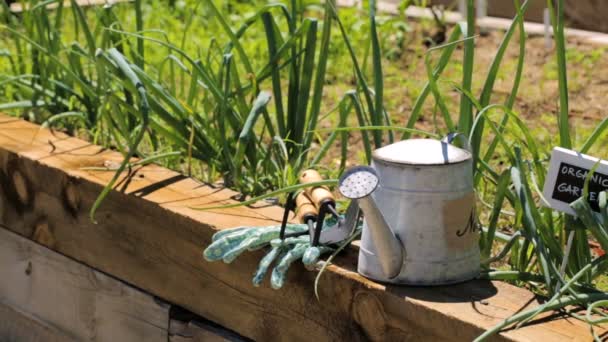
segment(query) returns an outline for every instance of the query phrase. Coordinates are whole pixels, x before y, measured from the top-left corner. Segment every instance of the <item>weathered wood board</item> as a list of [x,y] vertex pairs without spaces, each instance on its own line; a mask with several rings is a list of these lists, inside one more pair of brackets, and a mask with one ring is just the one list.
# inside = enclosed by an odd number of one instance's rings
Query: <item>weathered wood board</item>
[[170,321],[169,332],[169,342],[243,342],[247,340],[235,334],[228,333],[223,329],[207,325],[207,324],[197,321],[183,322],[173,319]]
[[[356,248],[349,249],[321,279],[319,286],[320,302],[315,299],[313,288],[315,273],[306,271],[299,265],[293,265],[286,286],[278,292],[266,286],[255,288],[251,285],[251,277],[262,254],[258,252],[245,255],[230,265],[204,262],[201,250],[210,243],[212,234],[220,229],[242,225],[266,225],[276,223],[282,212],[280,208],[273,207],[196,211],[190,207],[230,202],[235,193],[225,189],[215,189],[158,166],[150,165],[138,169],[108,197],[97,214],[97,225],[88,220],[88,209],[113,173],[87,170],[82,167],[101,166],[108,161],[119,161],[121,156],[78,139],[52,133],[33,124],[0,116],[0,222],[11,230],[185,308],[247,337],[259,340],[407,340],[470,340],[517,311],[537,305],[534,296],[527,291],[499,282],[474,281],[453,286],[435,287],[407,287],[387,286],[367,280],[356,273]],[[588,327],[576,321],[544,317],[543,323],[505,332],[495,340],[537,341],[542,340],[591,340]]]
[[[571,28],[566,28],[565,33],[567,37],[576,38],[585,43],[592,44],[608,45],[608,34],[604,33]],[[506,30],[512,25],[512,15],[507,18],[493,17],[498,13],[493,14],[490,10],[490,16],[476,19],[476,26],[486,29],[502,31]],[[529,14],[533,6],[540,5],[540,16],[539,22],[526,21],[524,24],[526,33],[530,35],[537,35],[542,36],[545,32],[544,24],[542,24],[542,15],[543,1],[532,2],[527,13]],[[400,0],[380,1],[377,3],[378,11],[392,15],[401,15],[402,11],[399,8]],[[409,6],[403,13],[410,18],[420,18],[433,19],[430,9],[416,6]],[[442,14],[444,21],[449,24],[455,24],[462,21],[462,17],[459,12],[449,11],[444,11]],[[353,6],[360,2],[357,0],[337,0],[338,6]],[[490,1],[490,4],[500,6],[504,4],[513,6],[511,1]],[[455,0],[441,0],[441,2],[455,3]],[[570,5],[574,7],[578,5]]]
[[75,342],[77,340],[67,334],[44,322],[23,312],[20,312],[12,307],[0,302],[0,341],[7,342],[17,341],[22,342]]
[[152,296],[126,285],[119,281],[92,269],[0,227],[0,299],[0,317],[14,317],[7,320],[0,319],[0,340],[33,341],[65,340],[84,341],[151,341],[166,342],[168,337],[169,305],[155,300]]

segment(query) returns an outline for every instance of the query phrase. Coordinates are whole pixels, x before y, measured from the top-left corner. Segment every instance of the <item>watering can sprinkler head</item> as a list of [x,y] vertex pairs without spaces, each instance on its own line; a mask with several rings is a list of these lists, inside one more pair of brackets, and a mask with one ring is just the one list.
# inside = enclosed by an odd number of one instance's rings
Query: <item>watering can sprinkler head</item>
[[356,166],[346,171],[339,179],[339,192],[345,197],[350,199],[357,200],[368,196],[375,191],[379,183],[378,173],[371,167],[367,166]]

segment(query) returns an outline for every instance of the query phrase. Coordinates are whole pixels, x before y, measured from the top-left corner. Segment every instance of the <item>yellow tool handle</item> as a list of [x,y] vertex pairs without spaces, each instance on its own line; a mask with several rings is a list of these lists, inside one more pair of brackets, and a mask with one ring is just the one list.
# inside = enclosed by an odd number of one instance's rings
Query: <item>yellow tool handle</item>
[[[320,208],[322,204],[329,202],[335,205],[335,199],[333,195],[329,189],[325,186],[316,186],[318,187],[307,188],[305,191],[309,198],[310,198],[317,208]],[[299,179],[301,184],[306,184],[321,181],[324,179],[322,177],[316,170],[311,169],[303,171]]]
[[318,214],[318,212],[315,206],[312,202],[308,197],[305,192],[300,192],[296,198],[296,209],[295,211],[299,222],[303,223],[307,223],[307,221],[312,220],[316,221]]

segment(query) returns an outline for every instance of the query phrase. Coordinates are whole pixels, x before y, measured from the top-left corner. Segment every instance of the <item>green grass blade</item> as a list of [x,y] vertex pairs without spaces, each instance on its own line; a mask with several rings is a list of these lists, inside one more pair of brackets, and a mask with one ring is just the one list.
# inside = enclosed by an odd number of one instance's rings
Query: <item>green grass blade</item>
[[[300,82],[298,90],[298,105],[295,114],[293,134],[290,138],[300,145],[303,141],[303,136],[306,129],[307,119],[307,113],[311,89],[311,85],[314,72],[314,65],[316,53],[317,29],[317,20],[311,20],[310,28],[306,36],[305,49],[305,53],[303,57],[303,61]],[[293,158],[298,154],[302,152],[302,146],[298,153],[296,153],[291,157]]]
[[[523,64],[523,59],[525,58],[525,49],[522,53],[522,42],[525,48],[525,32],[521,27],[523,24],[523,17],[530,1],[528,0],[520,7],[516,4],[518,11],[508,29],[504,35],[497,52],[490,66],[479,100],[480,106],[485,107],[489,105],[494,88],[494,85],[507,48],[517,28],[519,28],[522,36],[520,39],[520,54],[518,58],[518,67],[515,77],[512,91],[507,102],[507,107],[511,108],[513,104],[519,86]],[[483,134],[483,121],[480,122],[481,126],[479,132],[472,137],[471,143],[475,159],[479,157],[478,150],[479,152]]]
[[[486,79],[480,96],[479,103],[484,107],[490,104],[491,96],[493,92],[495,82],[505,53],[514,33],[522,21],[523,16],[529,4],[529,0],[526,0],[518,12],[513,19],[513,21],[505,33],[488,71]],[[520,34],[525,35],[525,31],[520,31]],[[523,56],[519,57],[523,59]]]
[[560,146],[568,149],[572,148],[569,120],[569,100],[567,74],[566,49],[566,40],[564,32],[564,26],[565,22],[564,13],[564,0],[557,0],[557,9],[554,8],[551,0],[547,0],[549,10],[551,14],[554,32],[554,38],[556,45],[556,53],[558,76],[559,98],[559,105],[558,124],[560,140]]
[[[143,18],[144,16],[142,9],[142,0],[135,0],[134,3],[135,8],[136,30],[139,33],[143,32],[144,30]],[[137,56],[133,59],[136,61],[136,65],[141,69],[144,70],[145,52],[144,40],[138,36],[137,41]]]
[[44,47],[29,37],[14,29],[5,25],[0,25],[0,28],[3,28],[12,33],[16,35],[21,39],[25,41],[31,45],[34,49],[44,54],[53,61],[56,66],[64,70],[66,74],[67,78],[79,84],[85,94],[90,97],[95,97],[95,93],[92,87],[85,81],[79,77],[62,61],[54,54],[50,52]]
[[[352,104],[353,103],[359,126],[367,126],[370,124],[365,119],[365,117],[362,103],[358,95],[355,91],[348,91],[345,96],[348,96],[351,100]],[[367,131],[362,130],[361,132],[364,149],[366,157],[366,161],[368,164],[371,163],[372,157],[372,152],[373,148]]]
[[588,153],[588,152],[595,144],[600,137],[602,137],[608,128],[608,118],[606,118],[598,125],[597,125],[592,133],[587,139],[583,145],[580,150],[580,153]]
[[73,9],[75,19],[77,20],[82,28],[86,40],[89,53],[90,57],[95,55],[96,47],[95,39],[89,27],[89,24],[82,8],[77,2],[76,0],[70,0],[72,11]]
[[280,74],[278,60],[276,59],[277,53],[277,40],[275,34],[273,21],[275,21],[269,13],[264,13],[261,17],[264,24],[267,40],[269,56],[269,63],[271,66],[271,71],[272,87],[276,112],[276,120],[280,136],[285,136],[285,114],[283,104],[282,90]]
[[[468,92],[472,92],[472,81],[474,58],[475,43],[473,39],[475,31],[475,11],[474,0],[467,0],[467,22],[465,36],[467,38],[464,44],[463,71],[462,88]],[[471,103],[463,93],[460,102],[460,114],[458,124],[458,131],[468,136],[470,132],[473,121],[473,111]]]
[[[440,73],[434,73],[431,63],[430,57],[433,52],[438,51],[445,48],[449,48],[458,44],[464,41],[472,40],[475,37],[469,37],[462,40],[453,41],[440,46],[437,46],[429,49],[425,54],[425,63],[427,74],[429,87],[441,112],[447,127],[450,132],[455,132],[456,128],[450,115],[449,110],[437,85],[437,77]],[[462,97],[466,97],[463,93]],[[467,103],[471,103],[467,101]]]
[[[372,125],[379,126],[382,124],[384,107],[383,100],[384,85],[383,76],[381,50],[376,25],[376,0],[370,0],[369,5],[370,34],[371,42],[372,59],[374,82],[374,104],[373,111],[370,111],[371,121]],[[376,146],[382,146],[382,136],[379,134],[374,134],[374,139]]]
[[[517,67],[511,92],[505,103],[505,108],[512,109],[516,101],[523,72],[526,48],[526,35],[524,25],[524,20],[520,5],[518,0],[514,0],[514,2],[518,15],[516,16],[519,29],[519,51]],[[483,158],[482,157],[483,162],[488,162],[494,154],[498,142],[495,139],[489,146]],[[505,115],[500,125],[500,134],[502,134],[508,123],[510,116]],[[479,184],[480,177],[475,177],[475,184]]]
[[227,48],[225,53],[229,53],[232,46],[235,47],[244,66],[247,73],[254,74],[254,71],[249,58],[235,33],[230,26],[227,21],[223,14],[218,10],[213,0],[204,0],[210,10],[218,21],[230,39],[231,43]]
[[[322,34],[319,53],[313,90],[313,94],[308,121],[307,129],[309,132],[315,129],[318,122],[318,117],[320,112],[326,73],[327,63],[329,56],[332,24],[333,16],[331,8],[335,5],[335,0],[326,0]],[[306,134],[303,146],[305,149],[309,147],[312,141],[312,134]]]
[[[365,101],[367,105],[368,113],[374,113],[374,102],[365,77],[363,73],[350,40],[349,36],[344,26],[337,13],[337,9],[333,5],[332,10],[336,23],[340,29],[341,35],[350,57],[352,62],[356,77],[359,88],[363,94]],[[377,144],[376,144],[376,149],[382,146]]]
[[85,113],[81,112],[66,112],[62,113],[56,114],[50,117],[41,124],[41,127],[52,127],[55,123],[60,122],[67,119],[77,119],[78,121],[82,121],[86,126],[87,122],[87,117]]
[[[321,161],[332,146],[338,136],[338,132],[331,132],[331,133],[327,140],[322,144],[320,149],[309,165],[310,168],[315,168]],[[349,98],[345,96],[341,101],[339,105],[339,118],[340,116],[338,127],[345,127],[348,114],[351,112],[353,105]],[[347,147],[344,141],[342,141],[343,147]],[[343,135],[347,133],[344,131]]]
[[117,49],[110,49],[107,56],[114,61],[126,78],[136,90],[140,98],[140,104],[139,109],[141,116],[141,126],[129,144],[130,146],[129,150],[118,169],[110,181],[104,188],[93,204],[90,211],[90,219],[95,222],[95,214],[105,198],[113,188],[116,182],[129,163],[131,159],[135,154],[138,146],[145,134],[149,123],[149,108],[146,91],[143,85],[122,54]]
[[495,234],[497,226],[498,220],[500,216],[504,201],[506,192],[508,191],[508,187],[510,184],[510,174],[507,170],[501,174],[501,175],[498,181],[494,203],[492,211],[490,215],[490,221],[488,227],[482,252],[482,260],[489,258],[492,250],[493,243],[495,239]]
[[[521,78],[522,77],[525,59],[526,45],[526,36],[524,14],[526,7],[520,6],[520,0],[514,0],[514,4],[517,11],[517,14],[515,18],[518,24],[519,38],[519,52],[518,56],[517,67],[511,92],[505,104],[506,107],[512,109],[518,94]],[[526,6],[530,0],[526,0],[523,6]]]
[[333,186],[337,185],[338,181],[337,179],[329,179],[321,181],[304,184],[298,184],[289,186],[267,193],[263,195],[252,198],[248,200],[232,204],[222,205],[209,206],[205,207],[191,207],[191,209],[204,211],[207,210],[224,209],[250,205],[267,198],[271,198],[283,194],[292,192],[303,189],[312,187],[325,186]]
[[47,103],[41,100],[35,101],[25,100],[23,101],[19,101],[7,103],[4,103],[0,104],[0,110],[25,109],[23,108],[33,108],[45,106],[47,105]]
[[[581,303],[591,303],[602,300],[608,299],[608,293],[594,293],[590,294],[581,294],[577,296],[563,296],[545,307],[544,308],[545,311],[552,311],[561,309],[573,305],[578,305]],[[474,340],[476,342],[484,341],[498,333],[503,329],[524,319],[536,313],[536,309],[532,309],[522,311],[506,319],[494,327],[488,330]]]
[[[269,93],[262,91],[256,99],[246,120],[238,139],[237,150],[234,158],[235,160],[235,165],[242,165],[243,160],[246,148],[250,143],[254,134],[253,130],[255,124],[265,108],[272,98]],[[236,178],[239,178],[240,172],[238,166]]]
[[[433,70],[432,79],[438,79],[441,74],[449,62],[453,53],[457,46],[454,44],[449,44],[459,40],[462,32],[459,25],[455,25],[447,41],[447,45],[443,50],[435,69]],[[413,128],[420,117],[421,112],[426,99],[431,92],[430,82],[428,80],[417,98],[413,106],[410,116],[406,125],[407,128]],[[408,131],[402,134],[402,140],[408,139],[412,136]]]
[[439,139],[443,137],[437,134],[421,130],[416,129],[412,129],[399,126],[356,126],[354,127],[344,127],[325,129],[318,129],[314,132],[345,132],[368,131],[385,131],[404,132],[408,132],[432,138]]

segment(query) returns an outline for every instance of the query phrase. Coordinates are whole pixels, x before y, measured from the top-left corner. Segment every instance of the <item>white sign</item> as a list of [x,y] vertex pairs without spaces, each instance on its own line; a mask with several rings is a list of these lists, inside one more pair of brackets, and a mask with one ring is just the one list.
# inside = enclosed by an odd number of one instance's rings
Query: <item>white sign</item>
[[[544,186],[543,194],[549,205],[555,209],[572,215],[576,215],[569,205],[569,204],[582,196],[585,181],[591,169],[598,163],[599,159],[591,156],[586,155],[567,149],[557,147],[553,149],[549,169]],[[608,162],[602,160],[593,174],[589,182],[589,191],[588,200],[592,209],[599,212],[598,200],[600,192],[608,190]]]

